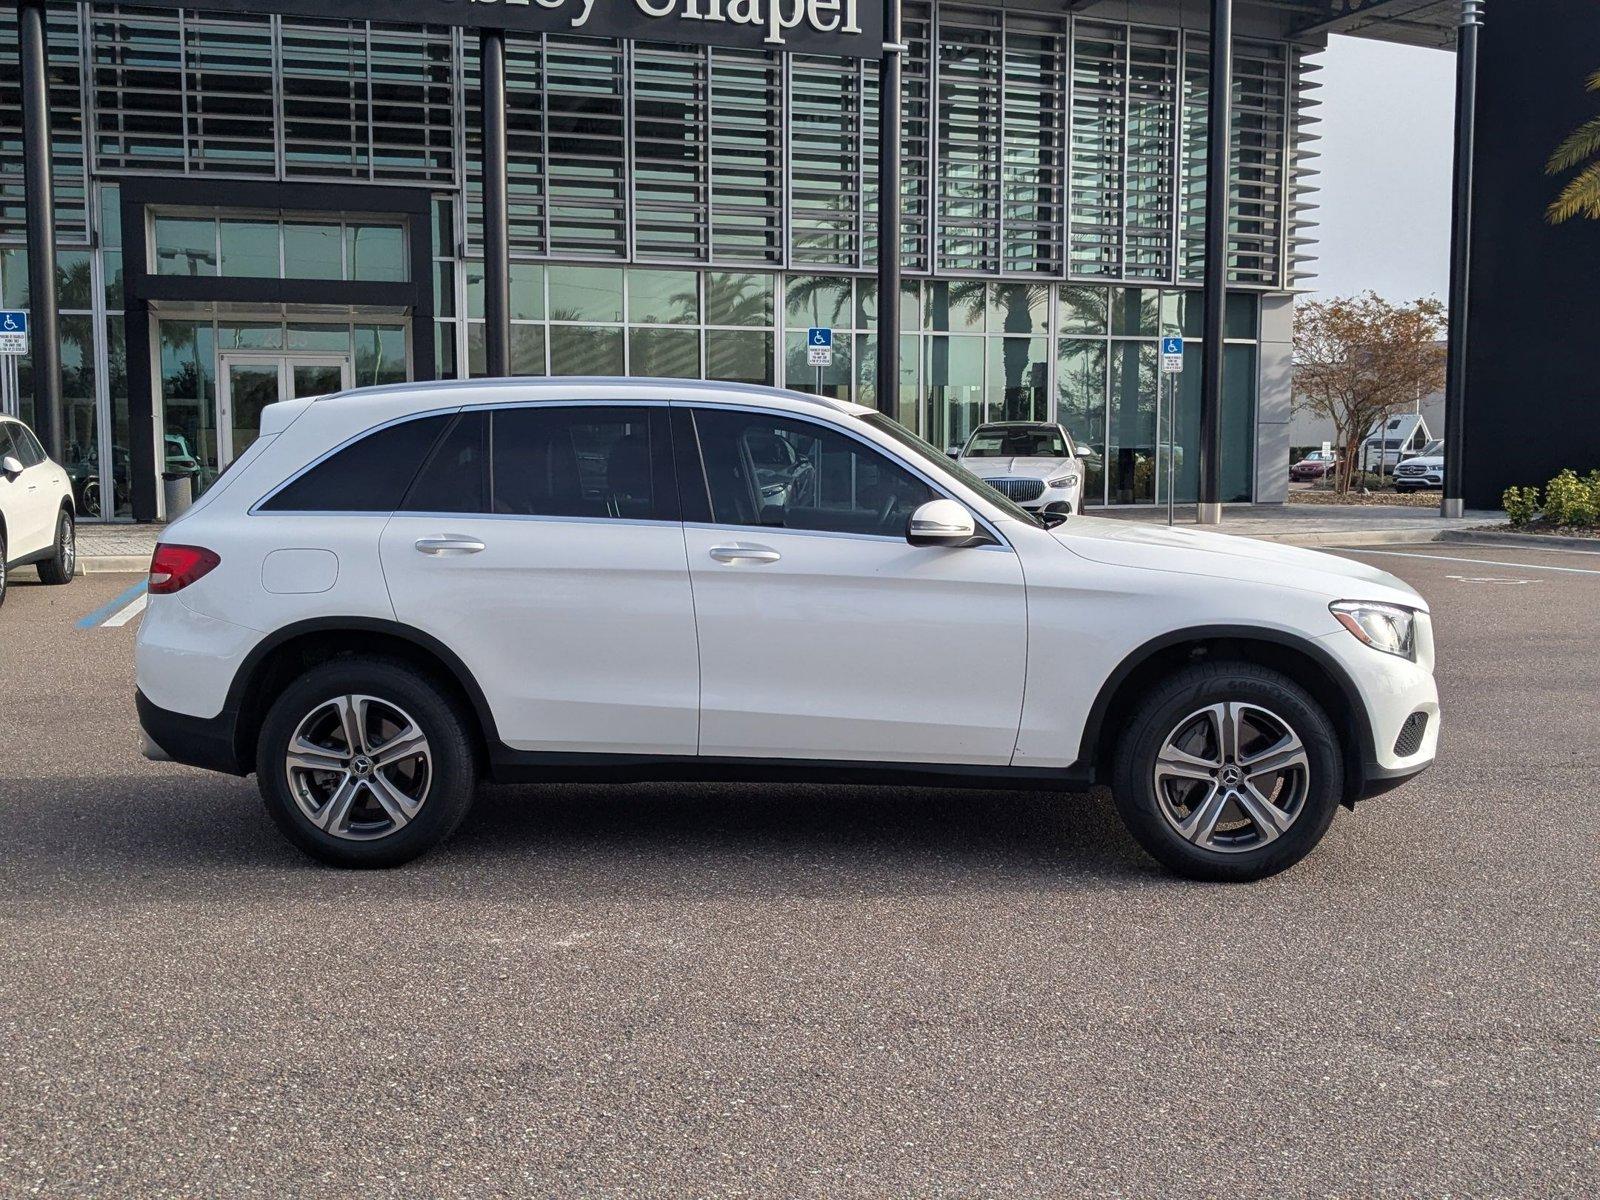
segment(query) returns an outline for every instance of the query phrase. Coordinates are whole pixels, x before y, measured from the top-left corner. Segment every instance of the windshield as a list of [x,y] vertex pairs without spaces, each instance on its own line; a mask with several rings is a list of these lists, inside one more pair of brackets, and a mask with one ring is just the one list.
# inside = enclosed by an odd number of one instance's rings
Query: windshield
[[863,414],[859,419],[875,430],[888,436],[909,453],[917,464],[936,479],[942,476],[954,478],[963,485],[981,495],[1011,518],[1037,528],[1045,527],[1040,519],[1017,505],[995,489],[898,423],[880,413]]
[[1442,454],[1444,444],[1442,440],[1437,439],[1427,443],[1420,453],[1423,456],[1436,456]]
[[1071,451],[1057,426],[1017,426],[987,425],[979,427],[963,452],[963,457],[983,458],[1000,457],[1023,457],[1062,458],[1071,457]]

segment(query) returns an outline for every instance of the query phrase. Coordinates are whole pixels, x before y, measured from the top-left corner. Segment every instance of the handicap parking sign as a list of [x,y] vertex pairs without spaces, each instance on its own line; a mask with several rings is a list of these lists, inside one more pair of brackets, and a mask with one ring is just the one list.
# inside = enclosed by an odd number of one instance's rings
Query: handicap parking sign
[[833,343],[833,329],[825,327],[809,327],[807,334],[807,346],[812,347],[822,347],[831,348]]
[[1184,339],[1180,336],[1163,336],[1161,340],[1160,350],[1162,361],[1162,371],[1168,373],[1177,373],[1183,371]]
[[28,340],[27,313],[20,310],[0,310],[0,354],[20,355],[28,353]]

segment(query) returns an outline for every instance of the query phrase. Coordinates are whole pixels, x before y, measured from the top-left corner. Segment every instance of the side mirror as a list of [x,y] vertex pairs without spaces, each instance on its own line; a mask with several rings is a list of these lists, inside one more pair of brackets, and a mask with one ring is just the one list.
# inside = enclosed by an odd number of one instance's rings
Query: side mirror
[[957,446],[948,446],[946,449],[946,455],[952,459],[959,459],[962,449],[958,444]]
[[24,469],[23,465],[18,458],[12,455],[6,455],[0,462],[0,471],[9,477],[14,478],[20,475]]
[[1077,458],[1086,460],[1096,457],[1094,450],[1088,447],[1078,446],[1074,452]]
[[963,505],[951,499],[936,499],[922,504],[910,516],[907,527],[906,539],[913,546],[927,546],[961,547],[972,544],[978,536],[974,517]]

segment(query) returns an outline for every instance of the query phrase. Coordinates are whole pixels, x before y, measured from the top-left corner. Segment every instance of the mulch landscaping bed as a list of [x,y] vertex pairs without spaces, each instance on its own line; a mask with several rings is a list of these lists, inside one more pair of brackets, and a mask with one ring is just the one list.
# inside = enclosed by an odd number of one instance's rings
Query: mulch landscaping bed
[[1391,491],[1371,491],[1365,494],[1354,492],[1342,495],[1331,490],[1308,489],[1288,492],[1288,502],[1292,504],[1309,504],[1351,506],[1406,506],[1424,508],[1438,508],[1440,503],[1439,492],[1422,491],[1402,493]]
[[1525,526],[1517,526],[1506,524],[1483,527],[1490,531],[1518,534],[1543,535],[1570,538],[1579,538],[1600,541],[1600,526],[1561,526],[1541,520],[1537,520]]

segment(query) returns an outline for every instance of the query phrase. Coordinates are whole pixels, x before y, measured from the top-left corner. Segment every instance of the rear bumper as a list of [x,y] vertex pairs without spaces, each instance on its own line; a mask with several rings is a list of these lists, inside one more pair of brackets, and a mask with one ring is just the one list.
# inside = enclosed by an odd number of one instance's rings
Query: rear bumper
[[[140,690],[136,695],[136,709],[144,737],[149,744],[145,749],[146,758],[166,760],[236,775],[248,775],[250,768],[242,762],[236,747],[236,714],[226,709],[214,717],[204,718],[176,712],[156,706]],[[152,746],[159,754],[151,753]]]

